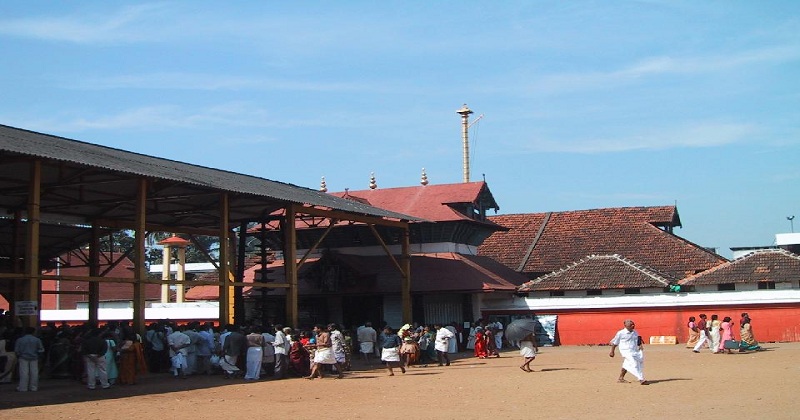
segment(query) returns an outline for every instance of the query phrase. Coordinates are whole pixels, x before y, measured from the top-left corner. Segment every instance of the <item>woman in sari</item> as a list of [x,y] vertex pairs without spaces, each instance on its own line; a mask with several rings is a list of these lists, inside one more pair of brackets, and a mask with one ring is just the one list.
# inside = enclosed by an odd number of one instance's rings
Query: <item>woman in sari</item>
[[[725,341],[734,340],[733,332],[732,329],[733,325],[732,321],[730,317],[725,317],[720,325],[721,333],[720,343],[718,347],[718,353],[725,349],[724,345]],[[726,349],[728,354],[732,353],[731,349]]]
[[484,331],[484,340],[486,351],[486,357],[493,356],[500,357],[499,353],[497,349],[494,333],[491,328],[487,327]]
[[709,330],[710,348],[714,354],[719,353],[719,346],[721,341],[721,337],[720,328],[721,323],[718,319],[718,315],[714,314],[711,317],[711,321],[709,324]]
[[119,375],[116,359],[117,351],[117,345],[112,332],[106,332],[103,337],[107,344],[107,350],[105,354],[106,370],[108,378],[108,383],[114,385]]
[[302,377],[310,376],[310,352],[305,347],[300,336],[298,335],[293,335],[291,342],[292,343],[289,352],[289,368],[298,375]]
[[481,326],[476,327],[475,335],[474,356],[483,359],[487,357],[487,350],[485,336]]
[[408,368],[412,364],[416,362],[418,358],[417,356],[418,346],[411,333],[407,323],[398,333],[398,335],[401,339],[402,343],[399,349],[401,364],[404,368]]
[[749,315],[744,314],[740,328],[741,340],[739,344],[739,352],[752,351],[758,351],[763,349],[757,344],[759,343],[755,339],[752,331],[751,320]]
[[699,340],[700,336],[700,332],[695,323],[696,319],[694,316],[690,316],[688,321],[687,326],[689,330],[688,337],[686,345],[687,348],[692,348],[696,345]]
[[119,346],[120,356],[119,376],[118,379],[120,384],[136,384],[136,373],[146,373],[147,369],[145,361],[144,353],[142,344],[137,339],[135,333],[131,331],[125,332],[125,336]]

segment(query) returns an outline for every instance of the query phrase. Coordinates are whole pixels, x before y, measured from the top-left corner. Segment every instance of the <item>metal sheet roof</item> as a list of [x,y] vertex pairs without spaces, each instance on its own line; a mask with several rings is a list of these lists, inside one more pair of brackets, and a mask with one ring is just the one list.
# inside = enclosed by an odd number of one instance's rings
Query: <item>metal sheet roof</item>
[[359,202],[339,198],[316,190],[248,175],[190,164],[141,154],[17,128],[0,124],[0,153],[6,154],[10,152],[25,156],[32,156],[97,168],[128,174],[189,184],[207,189],[245,194],[280,202],[317,206],[364,215],[414,221],[422,220],[414,217],[373,207]]

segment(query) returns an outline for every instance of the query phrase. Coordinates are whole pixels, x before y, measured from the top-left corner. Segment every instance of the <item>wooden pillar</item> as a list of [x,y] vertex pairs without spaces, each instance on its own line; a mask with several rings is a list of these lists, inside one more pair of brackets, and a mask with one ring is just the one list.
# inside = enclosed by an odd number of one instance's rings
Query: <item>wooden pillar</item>
[[296,329],[299,323],[299,316],[297,258],[297,254],[296,247],[297,243],[296,228],[296,211],[293,205],[289,205],[286,210],[286,219],[283,225],[284,235],[284,262],[286,282],[288,285],[286,292],[286,320],[287,324]]
[[221,326],[235,322],[232,318],[233,312],[233,299],[231,287],[227,284],[230,282],[229,274],[230,274],[228,247],[229,235],[229,198],[227,193],[220,193],[220,210],[219,253],[219,282],[220,286],[219,299],[219,321]]
[[25,301],[35,302],[35,312],[23,317],[23,324],[27,327],[38,327],[40,323],[40,289],[41,275],[39,263],[40,229],[41,183],[41,161],[37,159],[31,162],[27,214],[27,237],[25,253],[25,273],[22,294]]
[[147,179],[141,178],[138,183],[135,222],[135,239],[134,246],[136,259],[135,262],[133,292],[133,329],[143,335],[145,330],[145,284],[144,282],[147,278],[145,238],[146,234],[146,213],[147,191]]
[[[238,241],[231,241],[232,245],[235,243],[237,244],[235,251],[236,259],[235,282],[244,282],[244,273],[247,267],[245,267],[246,258],[245,254],[247,222],[242,222],[239,227]],[[234,287],[234,320],[239,325],[244,325],[246,314],[243,293],[243,287],[239,286]]]
[[402,231],[402,246],[401,244],[402,253],[401,258],[402,274],[401,296],[402,300],[402,318],[404,323],[411,323],[412,321],[411,283],[411,262],[409,253],[410,245],[410,239],[409,228],[405,227]]
[[[89,247],[89,276],[96,277],[100,275],[100,233],[98,227],[93,225],[91,241]],[[88,288],[89,293],[88,298],[88,320],[91,325],[97,325],[99,320],[98,311],[99,313],[99,293],[100,283],[96,281],[89,281]],[[113,250],[114,242],[110,240],[110,245]],[[60,300],[60,294],[55,297]]]

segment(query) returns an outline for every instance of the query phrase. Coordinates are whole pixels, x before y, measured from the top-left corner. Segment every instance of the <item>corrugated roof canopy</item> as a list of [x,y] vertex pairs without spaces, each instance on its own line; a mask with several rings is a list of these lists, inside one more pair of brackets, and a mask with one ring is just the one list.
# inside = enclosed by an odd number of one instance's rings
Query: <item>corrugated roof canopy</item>
[[42,241],[41,258],[53,258],[88,237],[80,226],[97,225],[114,226],[106,223],[132,223],[135,219],[138,182],[143,177],[148,180],[146,223],[188,231],[192,229],[219,230],[220,194],[227,192],[229,197],[229,218],[231,224],[257,220],[291,204],[334,210],[353,215],[410,221],[421,220],[414,217],[373,207],[365,204],[332,196],[319,191],[257,177],[184,163],[6,126],[0,126],[0,216],[7,219],[0,222],[1,231],[5,232],[0,239],[1,258],[13,255],[10,218],[17,214],[24,218],[28,199],[31,161],[38,157],[42,160],[41,205],[42,235],[46,237],[51,233],[70,232],[59,235],[63,240],[52,240],[53,248]]

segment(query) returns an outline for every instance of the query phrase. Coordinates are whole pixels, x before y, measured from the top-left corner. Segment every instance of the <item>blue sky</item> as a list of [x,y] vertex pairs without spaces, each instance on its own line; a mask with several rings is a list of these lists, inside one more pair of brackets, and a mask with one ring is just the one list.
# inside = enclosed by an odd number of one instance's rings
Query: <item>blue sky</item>
[[676,231],[682,237],[730,256],[729,247],[773,244],[775,234],[791,230],[787,216],[800,213],[800,1],[660,1],[260,2],[226,2],[2,1],[0,9],[0,123],[134,151],[316,188],[324,175],[331,191],[366,189],[373,171],[381,188],[417,185],[423,166],[431,183],[460,183],[462,176],[460,117],[454,112],[465,102],[481,118],[471,129],[472,180],[486,179],[504,214],[626,206],[677,205],[685,227]]

